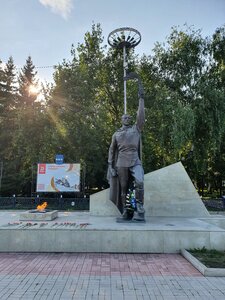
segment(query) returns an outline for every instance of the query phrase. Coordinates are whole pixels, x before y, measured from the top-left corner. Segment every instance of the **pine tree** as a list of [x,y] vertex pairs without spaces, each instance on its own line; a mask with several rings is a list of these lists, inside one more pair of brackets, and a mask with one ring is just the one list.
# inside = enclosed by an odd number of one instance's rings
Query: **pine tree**
[[13,134],[13,144],[10,153],[10,163],[8,176],[6,179],[8,183],[8,190],[10,185],[11,185],[15,194],[22,193],[29,194],[30,192],[31,170],[33,161],[36,161],[36,158],[38,146],[36,136],[39,132],[39,128],[36,128],[40,105],[40,103],[36,102],[37,98],[37,93],[35,93],[30,89],[37,86],[38,82],[36,78],[36,74],[35,67],[30,56],[29,56],[24,67],[22,69],[19,75],[18,82],[19,83],[18,92],[15,103],[16,112],[15,115],[15,122]]

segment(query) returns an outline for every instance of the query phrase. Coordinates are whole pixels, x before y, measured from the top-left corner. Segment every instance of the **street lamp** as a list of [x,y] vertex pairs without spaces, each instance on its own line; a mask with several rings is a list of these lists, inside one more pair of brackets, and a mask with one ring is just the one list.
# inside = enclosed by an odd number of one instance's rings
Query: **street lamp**
[[124,80],[124,114],[128,113],[127,112],[126,87],[126,80],[125,80],[127,68],[126,54],[126,50],[132,48],[133,48],[139,44],[141,40],[141,36],[140,32],[135,29],[128,27],[122,27],[124,28],[119,28],[111,32],[108,37],[108,42],[111,47],[116,48],[123,49],[123,60]]

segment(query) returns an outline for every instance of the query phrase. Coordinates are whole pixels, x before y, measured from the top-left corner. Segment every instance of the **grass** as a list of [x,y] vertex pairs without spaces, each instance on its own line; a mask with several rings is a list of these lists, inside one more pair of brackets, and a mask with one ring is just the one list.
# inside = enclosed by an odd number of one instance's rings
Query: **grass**
[[194,249],[188,250],[191,254],[207,267],[210,268],[225,268],[225,251],[212,250],[208,250],[204,247],[201,249]]

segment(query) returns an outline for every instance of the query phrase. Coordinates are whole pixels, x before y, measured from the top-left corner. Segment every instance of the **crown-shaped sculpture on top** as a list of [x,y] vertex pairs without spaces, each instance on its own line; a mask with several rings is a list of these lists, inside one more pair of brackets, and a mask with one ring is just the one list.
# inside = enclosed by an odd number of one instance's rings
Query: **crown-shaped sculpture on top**
[[140,43],[141,39],[141,35],[139,31],[135,29],[128,27],[121,27],[123,28],[119,28],[111,32],[108,37],[108,44],[114,48],[132,48],[136,46]]

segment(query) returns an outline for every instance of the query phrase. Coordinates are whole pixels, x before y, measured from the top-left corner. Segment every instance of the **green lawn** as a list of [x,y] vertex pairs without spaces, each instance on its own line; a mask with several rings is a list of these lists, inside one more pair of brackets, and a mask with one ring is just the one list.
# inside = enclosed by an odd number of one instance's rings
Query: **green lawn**
[[207,248],[204,248],[200,249],[194,249],[188,250],[189,252],[208,268],[225,268],[225,251],[209,250],[205,249]]

